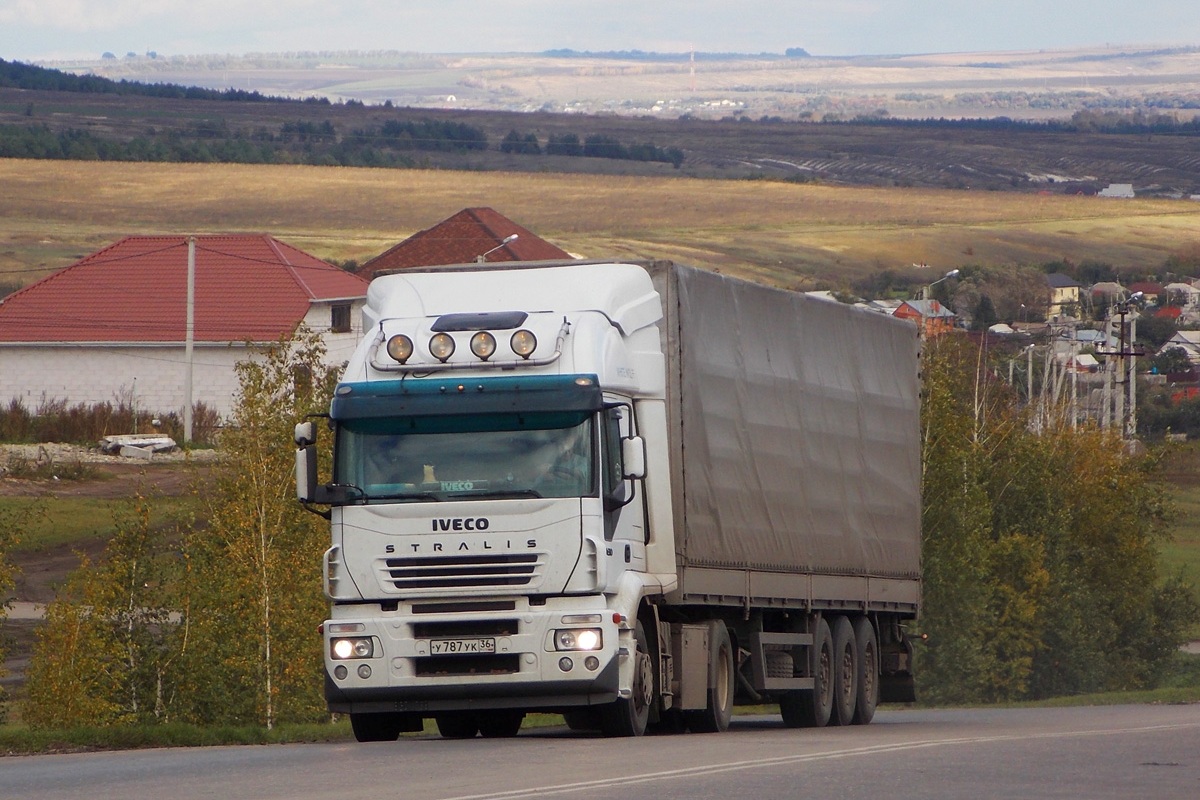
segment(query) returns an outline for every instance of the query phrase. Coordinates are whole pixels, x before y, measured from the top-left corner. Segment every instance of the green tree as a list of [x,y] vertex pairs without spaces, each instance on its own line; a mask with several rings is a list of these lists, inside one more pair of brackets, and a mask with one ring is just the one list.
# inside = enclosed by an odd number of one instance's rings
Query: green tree
[[979,389],[988,387],[978,380],[978,357],[957,337],[943,336],[930,341],[925,353],[922,425],[923,545],[923,611],[920,630],[926,638],[918,671],[922,696],[935,702],[965,702],[982,697],[994,667],[986,646],[990,631],[995,630],[994,607],[989,593],[991,552],[991,501],[986,490],[989,442],[985,422],[997,409],[995,399]]
[[[11,598],[19,572],[12,560],[12,554],[21,540],[20,532],[28,527],[31,521],[45,513],[45,505],[39,501],[31,504],[0,508],[0,599],[0,630],[0,679],[5,675],[4,665],[7,640],[5,636],[4,625],[12,603]],[[0,721],[4,721],[7,697],[6,689],[0,684]]]
[[995,308],[990,297],[986,294],[981,294],[972,314],[971,330],[978,331],[984,331],[988,329],[999,321]]
[[192,532],[185,543],[183,646],[178,674],[180,714],[194,722],[254,723],[272,727],[278,722],[320,719],[325,711],[321,692],[323,660],[316,628],[325,612],[320,564],[329,536],[327,524],[305,510],[295,501],[293,427],[311,413],[327,410],[335,375],[324,363],[324,348],[318,334],[302,330],[292,341],[277,343],[262,359],[242,361],[237,367],[240,383],[236,406],[221,442],[222,457],[214,471],[214,481],[203,500],[209,528]]
[[140,494],[115,513],[115,533],[106,546],[102,560],[94,565],[86,558],[69,579],[64,591],[48,606],[45,623],[39,628],[28,675],[29,702],[24,717],[35,727],[67,727],[77,725],[104,725],[154,721],[166,717],[165,679],[171,657],[173,632],[165,597],[164,532],[151,525],[149,500]]
[[979,349],[963,337],[939,337],[926,347],[923,421],[924,610],[920,628],[928,637],[918,674],[923,696],[935,701],[1005,700],[1152,686],[1198,613],[1193,589],[1176,580],[1164,582],[1157,570],[1157,552],[1169,513],[1164,494],[1154,481],[1155,459],[1131,454],[1117,434],[1091,427],[1072,428],[1065,414],[1045,414],[1035,420],[1007,388],[995,380]]
[[1150,358],[1150,366],[1159,374],[1167,374],[1187,371],[1193,367],[1186,351],[1182,347],[1172,346]]

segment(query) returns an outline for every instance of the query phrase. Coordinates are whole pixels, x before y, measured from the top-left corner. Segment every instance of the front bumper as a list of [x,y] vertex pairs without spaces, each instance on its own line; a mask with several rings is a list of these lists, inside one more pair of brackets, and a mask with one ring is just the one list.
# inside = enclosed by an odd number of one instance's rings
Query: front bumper
[[[602,596],[546,598],[544,602],[532,603],[528,597],[478,603],[404,603],[395,611],[383,611],[379,605],[335,606],[325,634],[325,692],[330,711],[344,713],[406,712],[411,713],[510,708],[548,710],[609,703],[618,697],[621,658],[632,635],[628,622],[616,623]],[[370,636],[375,642],[375,655],[367,659],[334,660],[330,654],[331,624],[362,626],[356,636]],[[602,647],[588,651],[561,651],[554,648],[553,631],[580,627],[601,629]],[[496,651],[483,654],[432,655],[431,642],[437,639],[480,639],[494,639]]]

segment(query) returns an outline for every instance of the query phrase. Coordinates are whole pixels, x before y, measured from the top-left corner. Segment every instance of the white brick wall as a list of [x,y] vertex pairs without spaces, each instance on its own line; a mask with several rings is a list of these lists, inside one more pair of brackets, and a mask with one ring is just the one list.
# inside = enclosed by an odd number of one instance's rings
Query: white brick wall
[[[69,405],[127,401],[148,413],[183,413],[186,372],[185,348],[181,345],[22,345],[0,344],[0,405],[17,397],[31,413],[47,400],[65,400]],[[238,384],[233,365],[252,356],[252,351],[240,344],[197,344],[193,352],[193,399],[215,409],[223,419],[231,412]],[[330,314],[329,305],[313,305],[304,323],[325,334],[328,364],[339,366],[348,359],[361,336],[361,302],[355,302],[352,312],[352,332],[335,334],[329,332]]]
[[[29,411],[34,412],[47,400],[65,400],[69,405],[124,401],[150,413],[183,412],[186,356],[182,346],[170,347],[95,345],[55,346],[6,346],[0,347],[0,403],[17,397]],[[195,347],[192,396],[225,416],[230,411],[237,386],[234,364],[247,358],[249,351],[243,346]]]

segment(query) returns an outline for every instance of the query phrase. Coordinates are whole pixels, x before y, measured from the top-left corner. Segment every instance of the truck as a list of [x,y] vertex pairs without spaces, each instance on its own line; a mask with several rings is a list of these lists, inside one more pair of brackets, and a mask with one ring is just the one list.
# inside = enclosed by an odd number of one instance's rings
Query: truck
[[[919,337],[915,325],[878,313],[667,261],[616,263],[572,261],[452,265],[382,275],[369,284],[363,339],[336,386],[325,423],[313,417],[295,426],[297,498],[331,522],[331,545],[324,554],[324,588],[331,606],[322,630],[327,708],[348,716],[358,741],[393,740],[432,719],[443,738],[513,737],[529,712],[561,714],[570,728],[618,736],[727,729],[734,704],[776,704],[787,727],[868,724],[879,703],[914,700],[912,626],[920,607]],[[332,447],[330,483],[318,482],[319,426],[332,429]]]

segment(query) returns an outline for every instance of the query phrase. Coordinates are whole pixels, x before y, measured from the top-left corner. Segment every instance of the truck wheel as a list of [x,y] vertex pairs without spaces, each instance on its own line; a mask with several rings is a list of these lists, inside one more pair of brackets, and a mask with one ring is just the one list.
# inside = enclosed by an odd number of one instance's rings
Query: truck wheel
[[814,642],[809,652],[810,674],[814,681],[814,689],[785,693],[780,699],[781,716],[786,727],[823,727],[828,724],[832,712],[833,698],[832,674],[833,668],[833,644],[829,624],[822,618],[814,628]]
[[400,721],[396,715],[384,713],[350,713],[350,720],[353,733],[357,742],[397,741],[401,728]]
[[854,623],[855,638],[858,652],[858,687],[856,704],[853,719],[853,724],[868,724],[872,720],[879,701],[879,660],[877,638],[873,626],[868,618],[864,616],[856,619]]
[[834,725],[848,725],[852,723],[857,700],[859,662],[853,625],[846,616],[837,616],[834,621],[832,630],[833,644],[833,701],[830,723]]
[[479,720],[472,714],[445,714],[435,716],[436,725],[441,736],[448,739],[465,739],[474,738],[479,731]]
[[601,730],[606,736],[615,737],[642,736],[647,729],[651,704],[654,699],[654,663],[649,651],[648,640],[640,619],[636,625],[635,633],[636,645],[632,691],[631,697],[618,699],[600,709]]
[[703,710],[689,711],[685,713],[686,722],[691,731],[701,733],[721,732],[728,729],[732,713],[735,675],[732,647],[728,629],[722,620],[713,620],[708,622],[709,632],[709,683],[707,707]]
[[478,726],[481,736],[485,738],[509,738],[517,735],[521,727],[525,714],[519,711],[495,711],[481,713],[478,718]]

